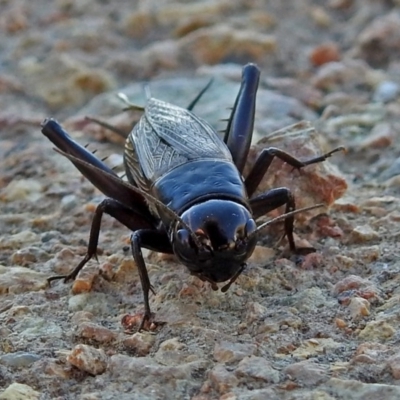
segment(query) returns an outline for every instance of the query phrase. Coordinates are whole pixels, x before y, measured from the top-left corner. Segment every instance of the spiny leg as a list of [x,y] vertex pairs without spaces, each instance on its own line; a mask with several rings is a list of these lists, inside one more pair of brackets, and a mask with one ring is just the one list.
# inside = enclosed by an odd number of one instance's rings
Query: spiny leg
[[134,232],[131,236],[131,246],[133,257],[136,263],[138,270],[142,288],[143,294],[144,306],[145,312],[139,327],[138,331],[142,330],[146,321],[148,321],[152,318],[149,302],[149,293],[150,289],[153,293],[155,293],[152,287],[149,279],[147,269],[143,257],[141,249],[145,241],[152,241],[152,236],[155,231],[147,230],[141,230]]
[[152,228],[152,226],[149,222],[133,209],[127,207],[115,200],[111,199],[105,199],[96,207],[95,214],[93,218],[90,233],[88,246],[86,255],[73,271],[72,271],[67,275],[59,275],[50,277],[47,279],[49,283],[54,280],[64,279],[64,282],[75,279],[81,269],[85,266],[88,261],[94,257],[97,258],[96,254],[101,225],[102,216],[105,213],[113,217],[131,230],[135,230],[143,228]]
[[232,155],[233,160],[238,170],[242,173],[245,165],[251,143],[253,131],[256,103],[256,95],[259,83],[260,69],[254,64],[246,64],[242,71],[242,80],[239,92],[236,98],[232,112],[230,116],[223,140],[227,145]]
[[[295,210],[295,199],[291,192],[288,188],[275,188],[277,189],[272,189],[250,200],[250,205],[253,213],[254,219],[256,219],[265,214],[277,208],[286,204],[285,214]],[[285,231],[289,244],[290,249],[292,252],[296,252],[296,248],[293,235],[294,215],[286,217],[284,223]]]
[[209,88],[213,82],[213,78],[211,78],[204,88],[203,88],[191,102],[187,107],[188,112],[189,111],[192,111],[195,106],[204,94]]
[[336,152],[344,150],[344,147],[339,147],[334,149],[329,152],[319,156],[317,156],[308,160],[302,161],[296,158],[284,151],[274,147],[270,147],[262,150],[250,172],[245,180],[245,184],[248,196],[251,197],[257,188],[275,157],[280,159],[295,168],[299,169],[308,165],[324,161]]

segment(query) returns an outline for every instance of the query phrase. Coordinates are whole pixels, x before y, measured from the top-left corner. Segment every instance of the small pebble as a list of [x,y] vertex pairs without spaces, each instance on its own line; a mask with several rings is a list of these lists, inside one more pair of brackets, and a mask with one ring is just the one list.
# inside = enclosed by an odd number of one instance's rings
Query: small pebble
[[386,400],[396,400],[400,398],[400,387],[397,385],[392,385],[381,383],[366,383],[359,380],[351,379],[330,378],[325,384],[326,389],[334,399],[359,400],[373,399]]
[[332,23],[332,19],[323,7],[314,6],[311,10],[311,16],[316,25],[320,27],[325,28],[329,27]]
[[323,382],[327,380],[329,376],[327,366],[319,364],[315,362],[306,360],[301,362],[293,363],[284,369],[285,374],[289,375],[291,379],[295,380],[299,383],[306,386],[310,386],[318,384]]
[[347,322],[340,318],[335,318],[335,322],[336,326],[340,329],[342,329],[346,328],[348,324],[347,323]]
[[43,187],[41,183],[33,179],[21,179],[19,180],[13,179],[3,191],[1,196],[4,201],[10,202],[20,200],[26,200],[32,202],[38,201],[42,196]]
[[359,338],[363,340],[374,341],[386,341],[392,338],[396,331],[394,327],[388,323],[382,320],[374,320],[368,322],[365,327],[361,330],[359,334]]
[[280,379],[279,371],[273,368],[269,361],[261,357],[251,356],[243,359],[235,370],[235,374],[237,378],[245,381],[246,382],[253,382],[253,385],[257,383],[263,386],[267,383],[273,384],[279,383]]
[[148,355],[152,348],[157,337],[153,334],[145,332],[137,332],[123,340],[123,345],[128,349],[135,352],[136,355],[141,357]]
[[15,248],[19,248],[23,245],[24,246],[28,245],[31,243],[38,241],[38,235],[31,231],[25,230],[24,230],[17,233],[6,238],[2,238],[2,240],[0,240],[0,249],[5,249],[9,248],[13,249]]
[[44,361],[44,367],[43,369],[46,375],[53,376],[57,378],[61,378],[63,380],[67,380],[71,378],[71,369],[70,365],[63,362],[62,363],[57,359],[48,359]]
[[179,365],[189,361],[190,355],[187,351],[187,345],[179,341],[179,338],[175,338],[169,339],[161,343],[158,350],[155,355],[155,359],[161,364],[166,365]]
[[332,209],[344,212],[359,213],[360,211],[360,207],[352,201],[347,198],[340,198],[342,199],[337,199],[333,205],[332,204]]
[[47,287],[46,275],[32,270],[28,268],[22,267],[5,267],[0,264],[0,294],[10,293],[14,293],[14,294],[41,290]]
[[379,176],[379,180],[383,182],[383,181],[387,181],[389,179],[398,175],[400,175],[400,158],[396,158],[388,167],[389,168],[384,169]]
[[359,289],[360,287],[364,287],[372,284],[372,283],[368,281],[368,280],[356,275],[349,275],[336,283],[333,289],[333,295],[336,296],[343,292],[348,291],[354,289]]
[[340,49],[336,43],[331,42],[329,43],[325,43],[318,46],[313,49],[309,57],[312,64],[317,67],[327,63],[332,62],[339,61],[341,57],[340,53]]
[[384,149],[388,147],[392,144],[396,137],[395,131],[391,124],[387,122],[383,122],[375,125],[372,129],[370,133],[362,140],[360,144],[360,148],[364,150],[367,149]]
[[385,195],[387,196],[376,197],[372,197],[366,200],[362,203],[362,207],[369,206],[387,206],[387,205],[399,202],[399,199],[393,196]]
[[38,400],[43,397],[41,397],[41,393],[35,390],[31,387],[25,384],[19,383],[14,382],[5,389],[0,395],[0,400]]
[[394,378],[395,379],[399,380],[400,378],[400,353],[396,353],[396,354],[390,357],[388,361],[388,365]]
[[252,255],[249,259],[248,262],[250,262],[257,265],[264,265],[275,256],[276,251],[274,249],[266,247],[260,246],[256,246],[256,247]]
[[94,315],[91,313],[87,311],[79,311],[75,312],[71,319],[71,322],[76,325],[79,326],[81,323],[90,321],[94,319]]
[[41,356],[32,353],[22,352],[18,352],[14,353],[10,353],[6,354],[0,356],[0,364],[2,364],[12,368],[24,368],[28,367],[35,362],[41,359]]
[[400,92],[400,85],[395,82],[391,81],[382,81],[378,86],[375,91],[373,95],[373,101],[386,103],[392,101],[393,101],[399,96]]
[[79,369],[88,373],[92,375],[98,375],[104,373],[107,367],[107,357],[102,349],[97,349],[91,346],[83,344],[79,344],[74,348],[68,356],[67,359],[68,362]]
[[83,293],[72,296],[70,296],[68,300],[68,309],[71,311],[79,311],[85,309],[86,304],[88,303],[88,299],[89,297],[88,293]]
[[16,265],[24,266],[28,266],[36,262],[40,262],[47,261],[51,256],[40,248],[35,246],[30,246],[17,251],[17,252],[13,253],[11,257],[11,261]]
[[377,361],[368,355],[364,354],[360,354],[353,357],[351,361],[352,363],[369,364],[375,364],[376,362]]
[[223,341],[215,344],[213,355],[215,360],[222,363],[231,363],[240,361],[244,358],[255,354],[256,350],[256,345],[249,343],[238,343]]
[[64,212],[68,212],[75,208],[78,204],[78,199],[76,195],[72,194],[71,194],[63,197],[60,202],[62,211]]
[[238,386],[239,380],[235,376],[235,374],[227,370],[223,365],[217,364],[208,374],[212,386],[219,394],[223,394],[229,392],[233,389]]
[[73,282],[71,291],[75,295],[83,293],[90,292],[92,288],[94,280],[99,273],[99,271],[96,265],[92,266],[86,266],[81,270],[76,278]]
[[114,341],[117,337],[116,333],[107,328],[97,324],[90,322],[81,322],[78,327],[76,334],[80,337],[86,339],[90,339],[100,343],[108,343]]
[[366,225],[362,225],[354,228],[351,232],[349,238],[349,242],[355,244],[359,243],[363,243],[371,241],[376,240],[380,237],[379,236],[378,232],[374,231],[370,226]]
[[359,297],[353,297],[350,302],[348,306],[348,308],[350,312],[351,317],[355,320],[359,319],[360,318],[365,317],[370,315],[370,304],[366,299]]

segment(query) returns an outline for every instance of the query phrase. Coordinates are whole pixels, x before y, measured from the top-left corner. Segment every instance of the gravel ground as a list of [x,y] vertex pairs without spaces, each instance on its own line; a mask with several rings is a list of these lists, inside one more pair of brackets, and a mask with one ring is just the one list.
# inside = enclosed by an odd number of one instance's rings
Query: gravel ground
[[[0,399],[253,399],[400,399],[400,357],[399,222],[400,162],[400,2],[393,0],[270,1],[266,0],[142,1],[59,0],[51,1],[4,0],[0,4],[0,214]],[[117,167],[121,162],[121,138],[85,120],[86,115],[102,118],[128,132],[138,115],[124,113],[115,93],[122,90],[134,102],[144,104],[144,83],[148,80],[153,96],[185,107],[212,76],[214,81],[194,111],[222,130],[238,90],[242,65],[256,61],[262,71],[255,125],[254,146],[249,157],[249,166],[262,148],[273,144],[304,159],[344,144],[348,152],[334,154],[329,161],[297,172],[276,161],[261,188],[291,186],[300,207],[324,201],[327,208],[296,217],[297,243],[314,246],[318,251],[302,258],[288,253],[285,241],[280,242],[281,225],[267,230],[243,274],[227,293],[216,292],[190,274],[170,256],[145,252],[150,279],[157,292],[150,301],[159,323],[154,331],[138,333],[129,327],[144,308],[138,274],[129,249],[129,231],[108,217],[103,219],[99,248],[99,263],[90,262],[73,284],[54,283],[48,288],[46,277],[70,271],[85,254],[93,212],[102,197],[40,133],[40,121],[51,116],[62,122],[76,140],[108,158],[107,163]]]

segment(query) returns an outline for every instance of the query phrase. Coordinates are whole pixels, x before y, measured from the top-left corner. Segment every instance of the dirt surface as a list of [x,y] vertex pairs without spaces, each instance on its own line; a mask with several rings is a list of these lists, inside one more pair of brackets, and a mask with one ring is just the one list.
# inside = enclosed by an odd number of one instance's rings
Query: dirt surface
[[[311,1],[214,0],[189,2],[64,0],[46,1],[0,1],[0,326],[0,399],[311,399],[400,399],[399,273],[400,111],[400,2],[349,0]],[[213,76],[214,82],[194,111],[222,130],[239,88],[241,67],[248,62],[256,62],[262,70],[253,140],[261,142],[252,150],[248,161],[253,163],[259,148],[274,144],[304,159],[344,144],[348,152],[334,154],[325,164],[294,171],[276,161],[263,184],[264,189],[285,185],[293,189],[299,206],[323,202],[330,207],[296,218],[297,243],[314,246],[318,251],[302,258],[288,253],[286,241],[279,242],[282,226],[267,230],[247,268],[227,293],[220,293],[194,277],[172,257],[146,251],[145,258],[154,291],[150,303],[158,324],[152,332],[135,333],[135,325],[143,309],[141,285],[129,248],[129,231],[107,216],[103,218],[99,247],[99,263],[91,260],[74,283],[55,282],[48,288],[46,277],[71,271],[85,255],[94,208],[104,198],[69,162],[54,151],[39,129],[44,117],[56,117],[78,142],[98,151],[110,166],[119,166],[122,154],[121,139],[85,120],[85,115],[98,116],[128,132],[138,115],[121,113],[123,105],[114,94],[120,90],[138,104],[144,104],[144,81],[149,81],[153,96],[185,107]],[[304,120],[312,122],[281,131],[266,140],[272,132]]]

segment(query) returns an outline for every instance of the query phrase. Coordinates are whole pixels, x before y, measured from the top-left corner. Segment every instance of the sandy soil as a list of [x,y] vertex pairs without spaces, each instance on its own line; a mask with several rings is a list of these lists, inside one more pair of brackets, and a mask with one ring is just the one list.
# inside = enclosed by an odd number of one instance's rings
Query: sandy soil
[[[0,2],[0,346],[0,399],[325,399],[396,399],[400,398],[399,292],[400,90],[400,2],[348,0],[279,2],[264,0],[153,1],[121,2],[59,0],[54,2],[15,0]],[[136,333],[121,322],[126,315],[136,315],[143,310],[141,287],[129,247],[129,231],[108,217],[103,219],[99,248],[99,263],[91,260],[75,283],[47,285],[46,277],[70,271],[85,255],[93,212],[103,196],[65,159],[53,151],[51,145],[39,130],[42,119],[52,116],[60,120],[77,141],[104,156],[111,167],[121,164],[121,139],[84,120],[85,114],[104,119],[128,132],[138,115],[121,113],[122,105],[115,95],[120,90],[140,105],[145,101],[143,83],[148,80],[154,96],[185,107],[212,76],[215,80],[194,111],[222,130],[239,87],[241,66],[255,61],[262,70],[254,138],[262,141],[252,150],[248,163],[253,162],[260,146],[277,145],[303,158],[344,144],[348,152],[336,154],[324,164],[297,172],[276,162],[263,184],[263,189],[285,185],[293,188],[299,207],[323,201],[330,207],[297,218],[296,230],[298,243],[313,245],[318,251],[305,257],[292,256],[279,239],[281,226],[267,231],[245,271],[228,293],[214,292],[169,256],[145,252],[150,279],[157,293],[151,296],[151,307],[160,323],[153,332]],[[304,120],[311,122],[299,129],[270,137],[272,132]]]

